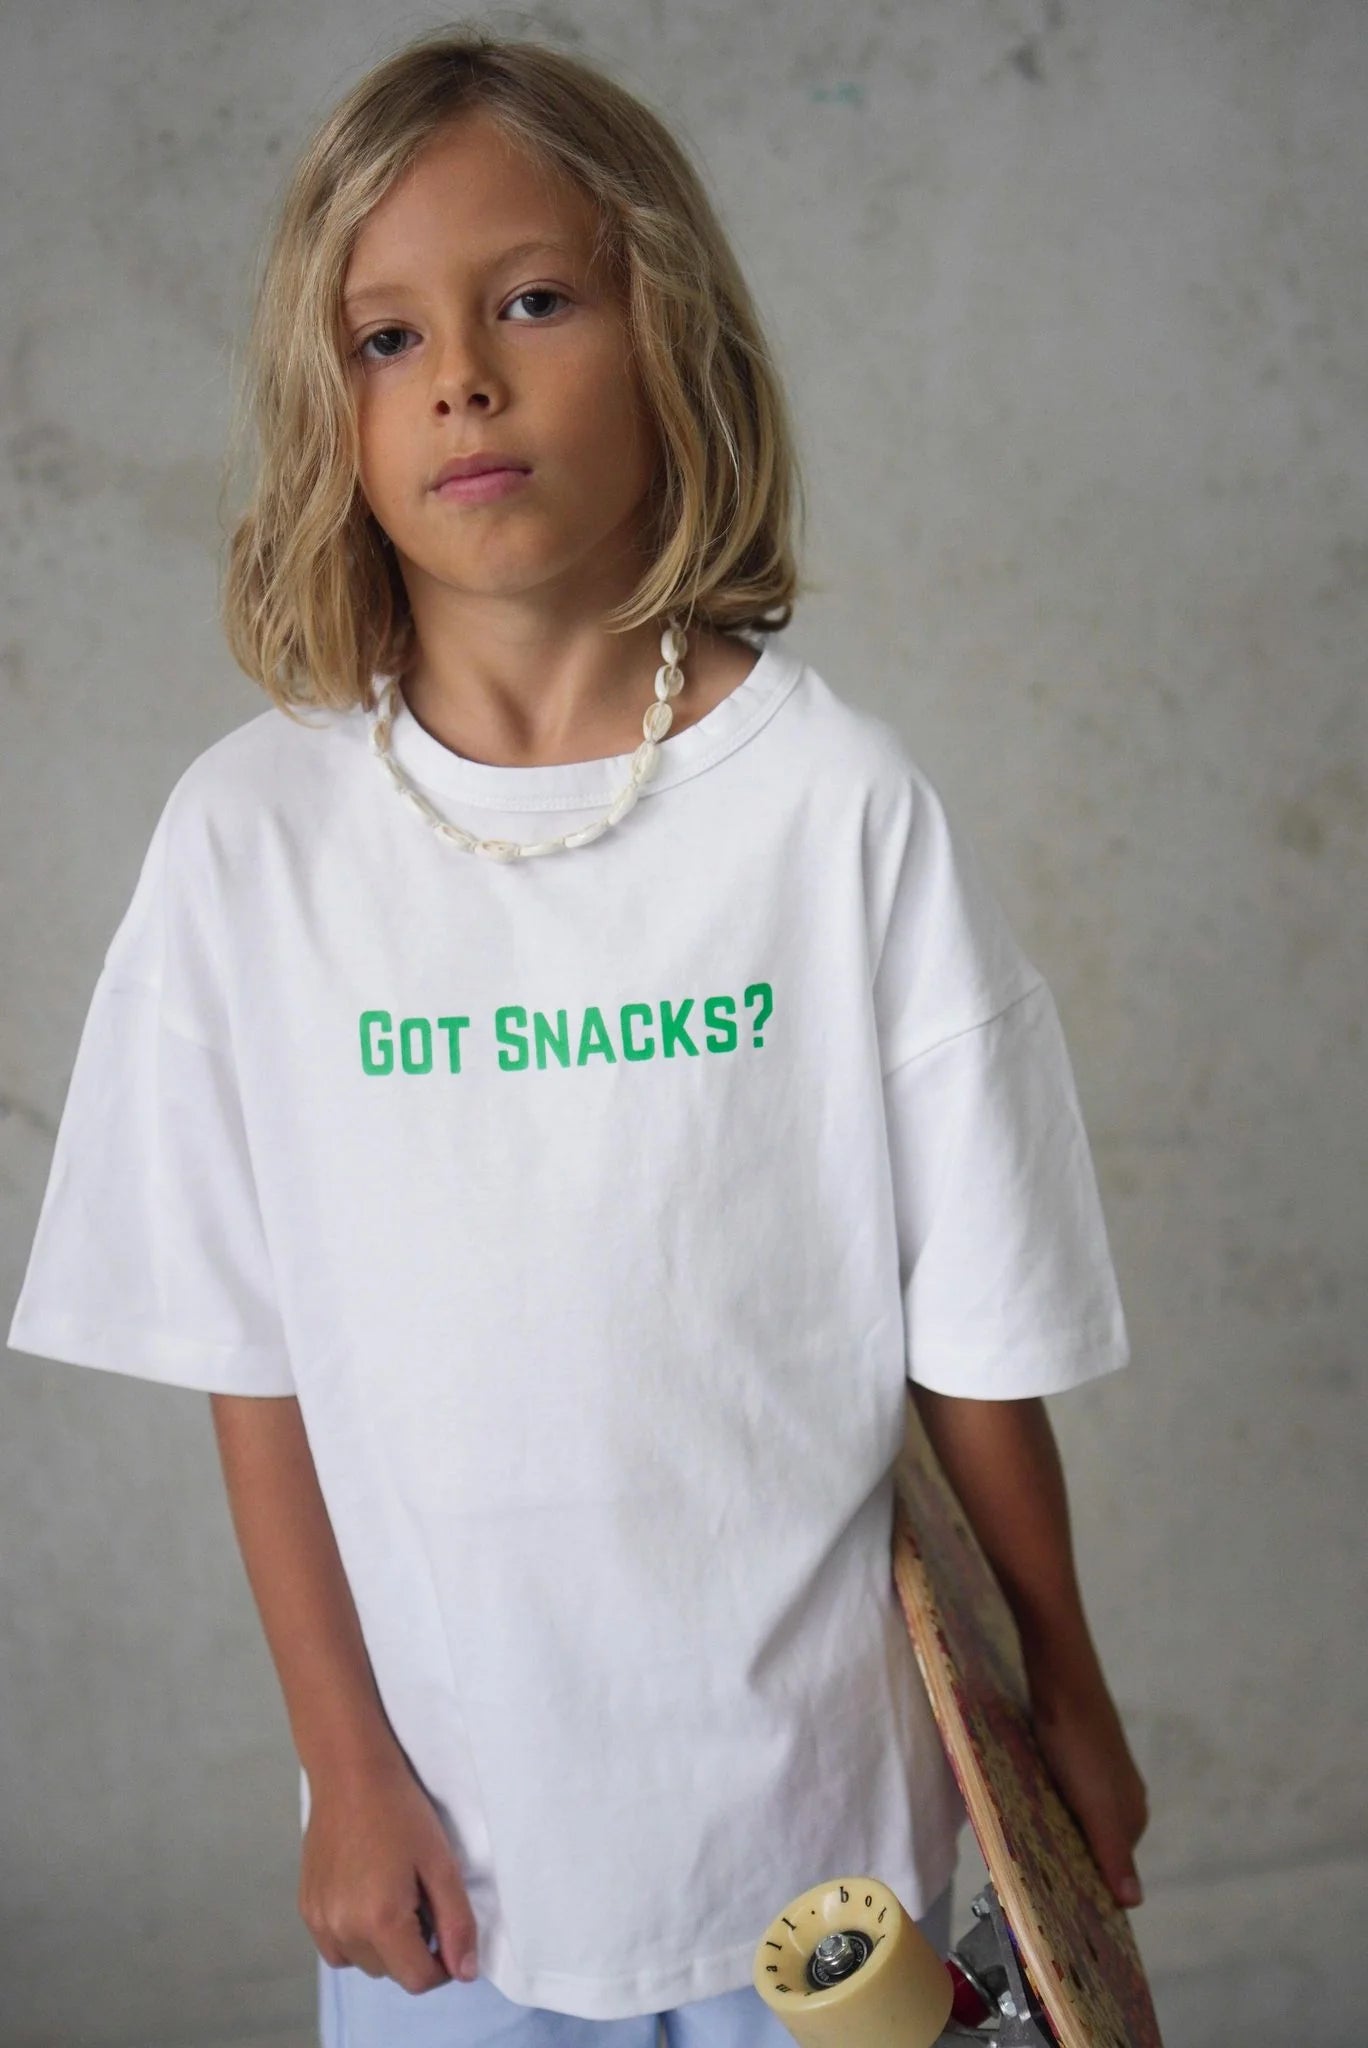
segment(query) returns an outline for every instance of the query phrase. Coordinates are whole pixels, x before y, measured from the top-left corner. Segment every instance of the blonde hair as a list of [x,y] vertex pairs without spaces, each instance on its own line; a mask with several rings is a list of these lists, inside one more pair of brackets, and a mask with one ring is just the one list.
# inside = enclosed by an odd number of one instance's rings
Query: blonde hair
[[599,242],[623,288],[632,348],[660,447],[647,566],[628,600],[604,620],[616,632],[671,613],[720,631],[782,632],[799,586],[790,531],[794,509],[807,513],[786,400],[745,281],[698,174],[661,121],[629,92],[584,62],[532,42],[506,40],[465,22],[455,30],[414,40],[368,73],[321,124],[291,173],[258,283],[247,346],[246,381],[235,408],[224,487],[241,437],[254,419],[261,447],[249,507],[230,532],[220,615],[234,660],[278,705],[371,706],[374,675],[402,674],[414,647],[414,625],[399,567],[359,488],[359,438],[340,299],[352,249],[364,218],[437,132],[467,109],[483,108],[542,162],[569,174],[599,207]]

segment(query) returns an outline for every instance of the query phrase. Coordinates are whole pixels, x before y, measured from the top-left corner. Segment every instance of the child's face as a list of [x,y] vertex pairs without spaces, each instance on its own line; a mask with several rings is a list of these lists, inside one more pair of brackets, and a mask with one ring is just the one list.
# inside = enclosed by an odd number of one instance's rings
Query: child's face
[[[625,309],[606,276],[588,267],[596,219],[592,203],[569,181],[548,179],[477,110],[438,137],[364,221],[344,280],[344,329],[358,410],[362,492],[372,512],[392,541],[416,609],[454,590],[470,596],[554,595],[558,583],[581,609],[587,592],[597,609],[624,598],[639,574],[644,505],[657,458],[654,430],[629,358]],[[514,456],[532,467],[526,481],[509,495],[478,504],[442,499],[431,486],[447,460],[488,450]],[[510,255],[518,243],[560,243]],[[358,304],[356,295],[378,285],[387,288]]]

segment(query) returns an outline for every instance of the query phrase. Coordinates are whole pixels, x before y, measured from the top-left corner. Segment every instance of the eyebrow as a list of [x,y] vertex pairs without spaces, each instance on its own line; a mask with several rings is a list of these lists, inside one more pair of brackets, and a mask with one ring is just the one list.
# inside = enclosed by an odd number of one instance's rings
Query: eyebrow
[[[542,252],[556,254],[576,261],[578,253],[564,243],[539,238],[521,242],[506,249],[490,260],[489,268],[507,264],[531,254]],[[346,294],[342,302],[345,309],[353,310],[372,300],[383,300],[415,292],[419,287],[397,283],[379,283],[363,286]]]

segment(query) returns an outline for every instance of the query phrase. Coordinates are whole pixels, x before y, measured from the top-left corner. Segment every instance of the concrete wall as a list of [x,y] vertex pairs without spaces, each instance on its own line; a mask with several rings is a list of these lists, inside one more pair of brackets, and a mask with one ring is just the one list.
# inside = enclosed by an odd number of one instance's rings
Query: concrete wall
[[[1136,1354],[1129,1373],[1054,1401],[1088,1612],[1152,1796],[1137,1927],[1172,2048],[1353,2037],[1362,2011],[1368,1829],[1362,1486],[1365,1463],[1365,629],[1368,625],[1368,9],[1354,0],[858,0],[846,5],[563,3],[482,17],[595,56],[659,108],[702,159],[772,331],[800,420],[814,513],[808,596],[789,636],[839,688],[895,720],[974,832],[1062,1011],[1093,1143]],[[16,1293],[86,1003],[165,792],[196,752],[264,707],[221,646],[214,618],[218,486],[230,367],[264,210],[305,131],[362,68],[441,15],[416,7],[11,3],[0,26],[3,470],[0,476],[3,936],[3,1286]],[[0,2042],[78,2048],[302,2047],[311,2037],[313,1947],[295,1911],[298,1805],[289,1730],[234,1544],[203,1397],[8,1354],[3,1376]]]

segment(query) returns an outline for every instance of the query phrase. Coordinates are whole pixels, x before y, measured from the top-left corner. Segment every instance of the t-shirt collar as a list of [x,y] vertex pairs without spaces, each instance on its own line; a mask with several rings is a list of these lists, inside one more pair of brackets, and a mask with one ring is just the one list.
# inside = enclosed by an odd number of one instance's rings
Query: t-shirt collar
[[[514,766],[476,762],[458,753],[431,735],[410,710],[400,691],[389,738],[393,758],[414,783],[502,811],[609,804],[630,777],[633,752],[576,762]],[[768,635],[751,672],[702,718],[662,741],[655,771],[642,787],[642,797],[675,785],[724,758],[763,724],[798,680],[802,663]],[[651,700],[648,687],[642,715]],[[377,693],[385,679],[376,678]]]

